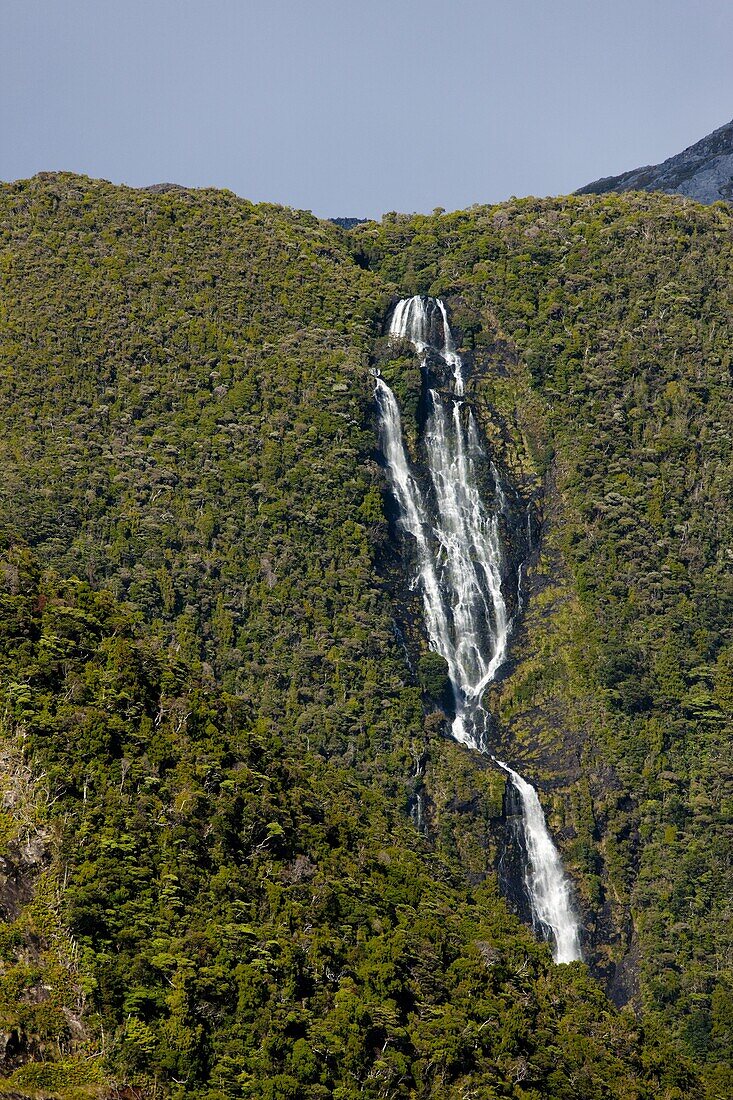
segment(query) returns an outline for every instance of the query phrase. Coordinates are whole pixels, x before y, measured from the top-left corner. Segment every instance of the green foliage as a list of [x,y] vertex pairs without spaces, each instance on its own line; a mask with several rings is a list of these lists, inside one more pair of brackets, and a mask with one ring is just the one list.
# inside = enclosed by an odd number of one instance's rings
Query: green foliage
[[[304,213],[247,203],[223,191],[146,193],[58,174],[0,188],[0,464],[0,685],[4,746],[48,793],[33,805],[45,832],[46,869],[1,931],[3,1028],[24,1033],[29,1088],[62,1088],[66,1064],[103,1052],[106,1077],[156,1095],[201,1097],[350,1097],[679,1098],[704,1092],[678,1041],[707,1075],[711,1096],[725,1095],[731,985],[724,968],[723,813],[731,808],[718,771],[732,696],[725,546],[731,484],[723,401],[729,381],[730,216],[723,210],[639,196],[520,202],[429,218],[392,215],[347,234]],[[420,380],[413,355],[378,340],[394,292],[444,292],[476,365],[470,389],[492,448],[544,518],[543,549],[530,570],[530,600],[511,675],[491,693],[500,737],[558,793],[546,805],[577,880],[600,974],[612,977],[632,921],[644,1021],[614,1010],[582,965],[557,968],[499,898],[495,872],[504,778],[445,738],[438,702],[446,675],[413,626],[405,648],[394,618],[418,619],[388,541],[368,367],[372,353],[399,395],[414,445]],[[12,856],[22,839],[18,806],[6,805],[0,840]],[[83,1002],[82,1037],[61,1033],[59,1013]],[[419,793],[425,808],[422,835],[407,813]],[[43,982],[57,989],[44,1006],[30,1004]],[[31,932],[44,945],[27,974]]]
[[[26,552],[10,551],[3,573],[13,579],[3,596],[9,628],[2,646],[2,680],[11,684],[22,666],[28,691],[21,697],[6,695],[10,727],[22,728],[26,751],[43,768],[54,796],[49,819],[57,823],[66,884],[62,908],[81,955],[90,1024],[107,1038],[107,1069],[133,1083],[187,1081],[186,1095],[262,1095],[265,1081],[270,1095],[411,1095],[439,1096],[475,1078],[501,1084],[522,1069],[536,1084],[558,1082],[551,1095],[568,1096],[572,1076],[582,1064],[590,1095],[649,1096],[646,1078],[610,1052],[604,1055],[608,1077],[594,1067],[601,1047],[586,1055],[576,1046],[589,1018],[613,1032],[626,1028],[579,965],[562,974],[553,968],[548,953],[507,913],[490,880],[472,889],[427,848],[381,786],[366,784],[349,768],[313,754],[289,760],[275,731],[149,639],[139,618],[84,582],[39,575]],[[25,1065],[17,1083],[52,1086],[67,1079],[62,1063]],[[549,1059],[536,1030],[538,1017],[555,1050]],[[48,638],[63,640],[49,656]],[[559,981],[562,997],[546,995]]]
[[447,663],[443,657],[432,651],[428,651],[420,655],[418,666],[418,678],[423,691],[433,698],[439,699],[450,692],[450,683]]
[[[731,887],[726,835],[731,797],[730,739],[731,507],[731,212],[724,204],[709,210],[679,198],[631,194],[600,198],[530,199],[448,215],[389,219],[354,230],[360,253],[374,269],[405,286],[428,280],[431,292],[448,295],[466,317],[479,368],[473,379],[475,397],[508,422],[511,443],[496,442],[520,477],[545,474],[543,562],[535,562],[530,579],[532,590],[518,666],[496,695],[508,747],[551,783],[572,786],[578,753],[591,786],[592,815],[583,824],[571,788],[557,825],[585,838],[567,850],[587,906],[586,926],[599,919],[598,935],[638,954],[638,984],[626,969],[622,989],[711,1066],[727,1056],[712,1027],[713,1005],[731,989],[729,903]],[[569,606],[576,630],[562,622]],[[631,916],[634,944],[626,938]]]

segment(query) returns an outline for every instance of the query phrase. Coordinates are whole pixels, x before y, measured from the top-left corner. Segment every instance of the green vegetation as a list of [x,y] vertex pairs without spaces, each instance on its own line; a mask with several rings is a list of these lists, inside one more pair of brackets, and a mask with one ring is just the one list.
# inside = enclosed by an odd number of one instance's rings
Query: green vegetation
[[[730,899],[731,547],[731,278],[733,271],[730,209],[721,205],[708,209],[674,198],[633,195],[599,199],[527,200],[445,216],[408,219],[396,216],[358,231],[359,248],[370,265],[407,288],[451,297],[479,366],[474,393],[490,422],[507,425],[509,441],[494,440],[517,481],[538,494],[538,475],[544,475],[545,533],[517,669],[494,695],[507,743],[550,783],[567,785],[554,824],[576,834],[566,851],[606,951],[618,961],[629,948],[636,961],[621,974],[622,991],[638,1001],[649,1018],[677,1033],[704,1064],[727,1059],[731,1042]],[[721,1068],[723,1093],[731,1083]]]
[[[726,1096],[731,974],[726,968],[724,730],[731,711],[729,411],[731,244],[729,212],[651,196],[525,201],[451,215],[388,219],[346,231],[292,210],[249,204],[223,191],[143,193],[63,174],[0,188],[0,549],[0,720],[3,742],[1,838],[5,865],[20,872],[0,884],[0,1007],[8,1088],[91,1096],[116,1081],[155,1095],[207,1098],[510,1097],[514,1100]],[[415,420],[419,381],[409,351],[380,346],[381,322],[394,294],[441,292],[475,361],[472,391],[496,457],[543,518],[543,542],[531,568],[531,598],[510,674],[490,696],[508,757],[530,763],[580,891],[596,972],[629,1007],[615,1011],[584,966],[557,967],[500,899],[495,875],[504,779],[444,737],[445,667],[428,652],[388,534],[367,366],[373,353],[398,386],[406,417]],[[418,793],[426,806],[423,833],[408,815]]]

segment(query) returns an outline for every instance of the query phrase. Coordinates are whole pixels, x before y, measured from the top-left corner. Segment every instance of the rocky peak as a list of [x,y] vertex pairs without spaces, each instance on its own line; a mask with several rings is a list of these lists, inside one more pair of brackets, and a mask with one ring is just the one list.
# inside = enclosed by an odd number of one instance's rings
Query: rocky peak
[[707,204],[722,200],[733,201],[733,120],[713,132],[682,152],[671,157],[660,164],[635,169],[617,176],[602,178],[579,189],[578,194],[617,192],[633,190],[659,191],[681,194]]

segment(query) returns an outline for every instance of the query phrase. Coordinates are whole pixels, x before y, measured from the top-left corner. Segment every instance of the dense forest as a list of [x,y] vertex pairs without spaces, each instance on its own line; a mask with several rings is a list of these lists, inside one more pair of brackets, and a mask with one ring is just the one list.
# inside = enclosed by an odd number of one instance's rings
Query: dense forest
[[[722,1100],[733,1091],[730,877],[732,669],[731,435],[733,223],[729,208],[647,193],[535,200],[345,226],[218,191],[138,191],[63,173],[0,187],[0,734],[2,738],[0,910],[0,1092],[42,1097],[340,1098]],[[418,433],[419,363],[409,347],[393,348],[382,336],[392,302],[414,292],[443,296],[470,369],[469,390],[487,445],[531,518],[526,605],[503,673],[486,695],[502,754],[533,778],[578,894],[588,962],[557,966],[523,921],[500,870],[508,816],[503,773],[449,739],[441,681],[404,568],[378,442],[370,365],[378,362],[400,395],[408,435]]]

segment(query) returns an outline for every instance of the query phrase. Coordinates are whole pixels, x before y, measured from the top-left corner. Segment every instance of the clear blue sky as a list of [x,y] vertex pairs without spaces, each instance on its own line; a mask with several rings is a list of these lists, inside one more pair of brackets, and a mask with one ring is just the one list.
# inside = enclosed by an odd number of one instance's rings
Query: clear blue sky
[[666,158],[733,117],[733,3],[729,0],[405,0],[0,0],[0,179],[12,180],[43,170],[70,170],[137,186],[164,181],[229,188],[242,196],[308,208],[320,215],[378,216],[389,210],[453,209],[516,195],[565,193],[598,177]]

